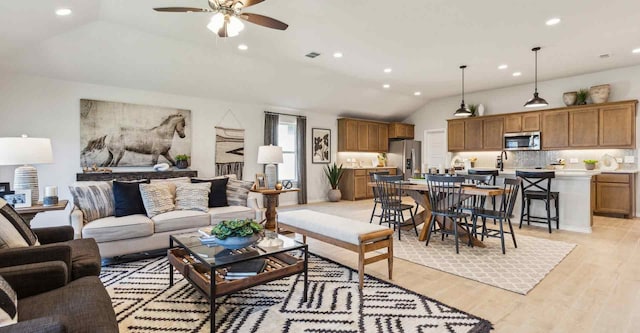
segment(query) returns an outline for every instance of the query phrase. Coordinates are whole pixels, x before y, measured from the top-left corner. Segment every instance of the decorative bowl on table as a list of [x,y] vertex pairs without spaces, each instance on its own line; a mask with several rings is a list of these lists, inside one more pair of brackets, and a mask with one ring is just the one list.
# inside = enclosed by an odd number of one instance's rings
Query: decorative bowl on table
[[228,249],[238,249],[246,247],[256,242],[260,239],[263,228],[264,227],[252,219],[237,219],[233,220],[224,220],[210,229],[210,237],[204,237],[200,239],[203,244],[216,244],[224,247]]
[[260,239],[260,234],[253,234],[255,235],[244,237],[228,237],[223,240],[215,238],[215,243],[218,245],[228,249],[238,249],[246,247],[255,243]]

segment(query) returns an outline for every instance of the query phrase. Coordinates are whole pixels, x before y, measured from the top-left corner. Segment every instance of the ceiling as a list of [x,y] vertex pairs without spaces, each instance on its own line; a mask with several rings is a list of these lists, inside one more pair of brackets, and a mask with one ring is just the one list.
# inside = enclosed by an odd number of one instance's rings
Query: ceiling
[[[630,50],[640,47],[640,1],[623,0],[595,1],[573,0],[504,1],[498,0],[403,0],[269,0],[245,10],[274,17],[291,25],[287,31],[271,30],[247,23],[238,37],[221,39],[205,28],[211,14],[192,13],[180,14],[156,13],[151,8],[159,6],[190,6],[206,8],[206,0],[45,0],[41,1],[0,1],[0,70],[28,73],[62,79],[241,102],[301,109],[344,115],[393,120],[402,119],[431,99],[460,94],[460,64],[467,64],[466,91],[476,91],[534,82],[532,46],[542,46],[539,56],[539,79],[543,80],[632,65],[640,64],[640,54],[632,54]],[[73,15],[58,18],[53,11],[61,7],[72,8]],[[550,17],[561,17],[562,23],[551,27],[544,25]],[[312,50],[323,54],[314,60],[303,56]],[[240,42],[249,45],[247,52],[236,49]],[[345,57],[336,60],[331,54],[341,51]],[[497,66],[504,63],[509,65],[508,70],[498,70]],[[603,53],[612,54],[608,59],[598,58]],[[514,71],[523,72],[521,77],[512,77]],[[394,70],[388,74],[382,72],[387,66]],[[414,96],[413,91],[422,91],[421,97]],[[392,86],[388,89],[381,88],[384,82]]]

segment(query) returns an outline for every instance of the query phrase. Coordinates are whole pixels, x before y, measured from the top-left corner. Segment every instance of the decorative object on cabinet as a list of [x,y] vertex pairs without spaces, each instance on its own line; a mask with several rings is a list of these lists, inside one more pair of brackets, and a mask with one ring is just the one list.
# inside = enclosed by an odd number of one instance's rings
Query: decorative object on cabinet
[[534,82],[535,88],[533,96],[533,98],[528,100],[524,105],[524,107],[530,108],[539,107],[543,107],[548,106],[548,102],[544,99],[540,97],[539,96],[537,88],[537,63],[538,63],[537,59],[538,51],[542,48],[538,47],[535,47],[531,50],[535,53],[535,78]]
[[266,185],[268,189],[273,189],[278,179],[277,173],[277,169],[275,164],[279,164],[283,163],[283,154],[282,147],[270,145],[268,146],[260,146],[258,152],[257,164],[266,164],[265,168],[266,180]]
[[463,65],[459,67],[461,69],[462,75],[462,87],[461,102],[460,107],[459,109],[455,111],[454,116],[459,117],[468,117],[472,115],[472,113],[469,109],[465,104],[464,99],[464,70],[468,67],[465,65]]
[[15,190],[13,194],[6,194],[3,199],[14,208],[24,208],[31,207],[32,205],[31,190],[27,189],[22,190]]
[[154,171],[159,171],[157,172],[165,171],[169,170],[170,166],[168,163],[160,163],[153,166]]
[[378,163],[377,162],[377,167],[385,167],[387,162],[387,154],[383,152],[384,153],[379,153],[377,157]]
[[181,155],[176,155],[175,160],[176,160],[176,164],[175,164],[178,169],[186,169],[189,165],[189,156],[184,154],[179,154]]
[[[216,165],[216,175],[219,176],[232,174],[236,175],[237,179],[243,179],[244,157],[244,129],[235,129],[219,127],[215,127],[216,133],[215,163]],[[238,123],[240,123],[232,112],[228,111],[235,118]]]
[[312,163],[317,164],[326,164],[330,163],[331,159],[331,133],[330,129],[312,128],[312,143],[313,147],[312,152]]
[[604,154],[601,158],[600,163],[600,170],[605,171],[614,171],[618,169],[619,168],[619,164],[618,163],[614,157],[608,154]]
[[595,160],[588,159],[583,161],[585,166],[585,169],[588,170],[594,170],[597,162],[599,161]]
[[330,202],[336,202],[340,201],[342,196],[339,187],[338,189],[339,183],[343,175],[342,163],[339,167],[334,161],[333,165],[326,165],[324,171],[330,184],[331,188],[328,193],[328,197]]
[[49,138],[33,138],[23,135],[20,137],[12,137],[0,138],[0,165],[22,165],[14,170],[14,190],[30,190],[30,201],[37,203],[39,198],[39,190],[37,169],[30,164],[46,164],[53,163],[53,158],[51,142]]
[[477,115],[479,116],[483,116],[485,111],[485,106],[482,104],[478,104],[477,107]]
[[585,89],[581,89],[577,92],[577,96],[576,105],[585,105],[587,104],[587,100],[589,96],[589,90]]
[[283,180],[282,183],[283,188],[286,189],[291,189],[293,186],[293,182],[290,180]]
[[563,95],[563,101],[566,106],[571,106],[576,104],[578,92],[574,91],[570,92],[565,92]]
[[602,84],[604,85],[599,85],[590,87],[589,91],[589,95],[593,104],[607,103],[610,93],[610,85],[608,84]]
[[470,104],[469,103],[468,108],[471,113],[470,117],[474,117],[477,116],[477,105],[475,104]]
[[255,176],[255,189],[258,190],[263,190],[268,189],[267,184],[267,176],[263,173],[257,173]]

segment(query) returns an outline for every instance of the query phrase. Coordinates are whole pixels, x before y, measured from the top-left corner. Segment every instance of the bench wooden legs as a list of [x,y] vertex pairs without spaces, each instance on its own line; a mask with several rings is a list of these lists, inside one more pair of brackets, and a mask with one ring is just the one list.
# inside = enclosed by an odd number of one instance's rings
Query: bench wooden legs
[[364,276],[365,256],[365,246],[364,244],[360,244],[358,254],[359,255],[358,260],[358,266],[359,284],[359,288],[362,289],[364,284]]

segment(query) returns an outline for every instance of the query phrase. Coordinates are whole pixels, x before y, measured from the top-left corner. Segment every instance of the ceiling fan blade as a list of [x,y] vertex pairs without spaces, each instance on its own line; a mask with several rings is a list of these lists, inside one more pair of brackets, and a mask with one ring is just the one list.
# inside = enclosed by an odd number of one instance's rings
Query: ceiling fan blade
[[281,30],[286,30],[288,27],[288,25],[278,20],[265,16],[257,14],[249,13],[242,13],[239,17],[249,22],[266,27]]
[[189,7],[163,7],[161,8],[154,8],[155,11],[160,12],[212,12],[212,10],[210,9],[195,8]]
[[266,0],[237,0],[237,2],[239,2],[243,3],[243,8],[249,7],[260,3]]

